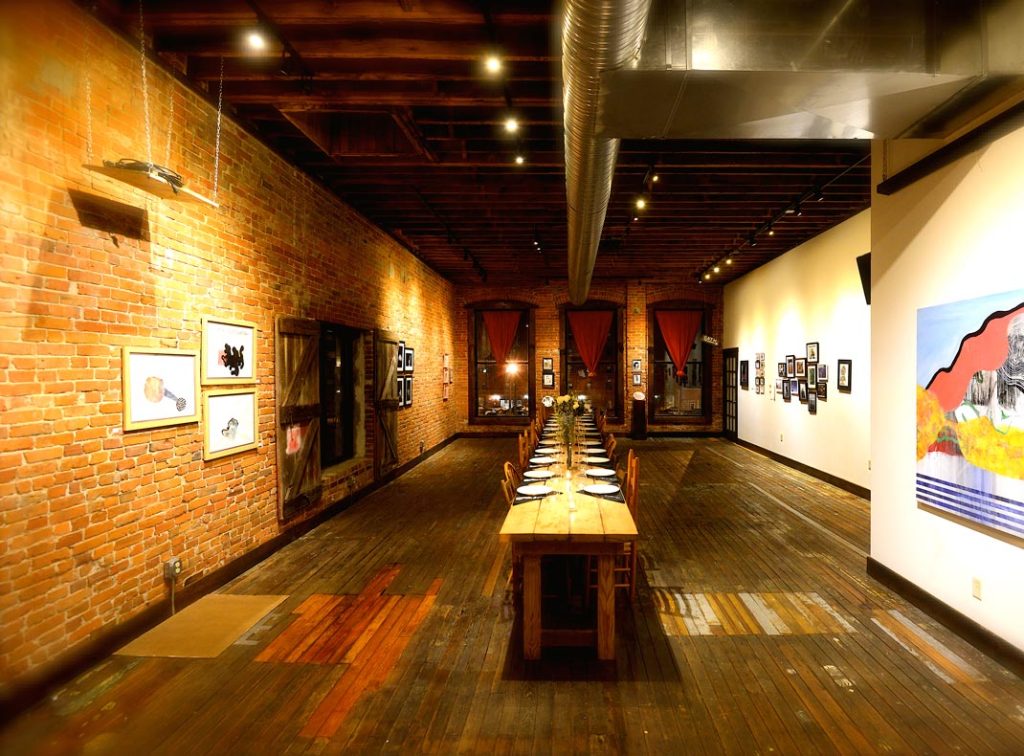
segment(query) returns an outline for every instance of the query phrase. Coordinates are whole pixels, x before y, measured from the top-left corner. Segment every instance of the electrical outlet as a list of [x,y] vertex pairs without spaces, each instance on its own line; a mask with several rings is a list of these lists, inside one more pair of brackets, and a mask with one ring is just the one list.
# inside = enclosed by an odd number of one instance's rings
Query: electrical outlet
[[979,601],[982,600],[982,582],[978,577],[974,577],[971,582],[972,596]]
[[182,567],[181,558],[173,557],[164,563],[164,578],[173,583],[182,572]]

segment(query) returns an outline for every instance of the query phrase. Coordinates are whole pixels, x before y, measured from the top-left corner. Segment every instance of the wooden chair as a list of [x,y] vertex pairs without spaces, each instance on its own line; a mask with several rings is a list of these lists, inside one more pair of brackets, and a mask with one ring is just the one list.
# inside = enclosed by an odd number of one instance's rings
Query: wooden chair
[[[631,602],[635,600],[639,545],[638,541],[624,543],[624,553],[616,557],[615,564],[613,568],[614,588],[626,590]],[[632,517],[639,528],[638,516],[639,506],[639,459],[634,453],[631,460],[627,459],[627,482],[623,485],[624,497]],[[588,557],[587,571],[588,577],[588,602],[590,593],[597,590],[597,558]]]
[[501,489],[504,496],[509,507],[514,505],[516,494],[516,485],[510,479],[506,478],[501,481]]
[[528,441],[524,432],[517,437],[518,441],[518,465],[521,470],[526,470],[529,463],[530,451]]
[[622,490],[626,492],[629,482],[631,469],[633,461],[638,457],[633,449],[629,449],[627,455],[624,468],[616,470]]
[[510,480],[514,486],[518,486],[522,483],[523,477],[522,470],[514,463],[510,461],[506,461],[503,465],[503,469],[506,480]]
[[617,444],[614,434],[609,434],[605,440],[605,448],[608,458],[614,461],[614,455]]

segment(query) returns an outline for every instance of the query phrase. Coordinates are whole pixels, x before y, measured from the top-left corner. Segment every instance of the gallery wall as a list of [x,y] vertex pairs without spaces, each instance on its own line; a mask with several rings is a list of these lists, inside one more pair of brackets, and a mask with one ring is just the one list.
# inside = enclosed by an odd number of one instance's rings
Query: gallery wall
[[[34,3],[0,3],[0,294],[5,307],[0,327],[0,639],[0,693],[167,596],[161,565],[172,556],[181,557],[185,586],[263,545],[287,527],[277,517],[274,328],[277,315],[329,321],[363,331],[365,385],[372,381],[372,329],[390,330],[416,349],[415,403],[399,413],[399,463],[407,462],[448,439],[463,425],[465,401],[441,401],[442,355],[453,354],[456,370],[465,370],[464,350],[456,339],[454,288],[402,247],[225,118],[222,137],[217,209],[156,197],[81,167],[124,157],[147,158],[138,48],[97,22],[71,0]],[[203,422],[130,432],[122,429],[121,347],[200,348],[203,316],[252,321],[257,327],[258,442],[256,449],[214,460],[203,459]],[[189,188],[211,197],[214,192],[216,109],[151,62],[148,69],[153,155],[185,176]],[[323,499],[308,515],[373,482],[373,399],[366,388],[362,455],[329,471]]]
[[[1021,240],[1021,211],[1024,206],[1024,129],[1015,130],[890,196],[874,195],[871,234],[873,259],[872,344],[872,456],[874,463],[871,529],[872,558],[1022,650],[1024,646],[1024,541],[918,507],[916,491],[917,319],[919,310],[1024,288],[1024,251]],[[872,161],[875,185],[905,163],[907,152],[918,153],[922,145],[878,142],[873,147]],[[955,351],[966,333],[949,332]],[[1017,483],[1024,469],[1017,461]],[[1015,449],[1019,461],[1024,451],[1019,445]],[[981,599],[972,597],[977,588]]]
[[[749,388],[738,390],[738,438],[777,454],[863,488],[871,488],[870,455],[870,339],[871,309],[865,301],[855,258],[870,251],[870,211],[865,211],[724,287],[724,347],[739,347],[739,360],[749,362]],[[787,403],[776,391],[777,365],[789,355],[806,358],[806,343],[817,342],[820,362],[829,368],[826,399],[817,403],[815,415],[795,396]],[[852,372],[849,393],[837,390],[837,360],[851,360]],[[755,354],[765,353],[765,394],[757,394],[755,387]]]

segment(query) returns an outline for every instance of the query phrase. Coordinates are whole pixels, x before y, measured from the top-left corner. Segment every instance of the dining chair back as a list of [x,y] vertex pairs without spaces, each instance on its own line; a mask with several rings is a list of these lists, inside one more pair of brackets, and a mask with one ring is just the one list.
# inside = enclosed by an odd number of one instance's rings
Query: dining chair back
[[518,463],[521,470],[525,470],[528,465],[530,455],[530,451],[528,441],[525,432],[517,435],[518,443]]
[[516,485],[509,478],[504,478],[501,482],[501,489],[505,499],[509,507],[513,506],[515,502],[516,492]]
[[503,465],[503,470],[505,475],[505,479],[512,481],[515,486],[520,485],[523,479],[522,470],[513,461],[506,461]]
[[608,435],[605,441],[605,447],[607,454],[609,458],[614,460],[614,455],[617,444],[614,434],[608,434]]

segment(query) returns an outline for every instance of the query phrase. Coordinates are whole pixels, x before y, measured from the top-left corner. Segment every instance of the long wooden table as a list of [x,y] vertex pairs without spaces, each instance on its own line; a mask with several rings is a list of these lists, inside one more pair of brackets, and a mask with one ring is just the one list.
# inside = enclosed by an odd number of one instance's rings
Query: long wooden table
[[[522,558],[523,592],[523,651],[525,659],[540,659],[542,645],[563,645],[579,642],[580,638],[596,638],[597,656],[603,660],[615,659],[615,613],[614,558],[623,552],[625,543],[637,540],[637,528],[626,504],[581,493],[577,490],[588,482],[581,476],[569,480],[558,476],[543,482],[558,492],[545,498],[523,502],[510,508],[500,531],[500,540],[512,542],[514,554]],[[591,555],[596,557],[598,569],[596,630],[586,631],[543,629],[541,618],[541,557],[550,555]]]

